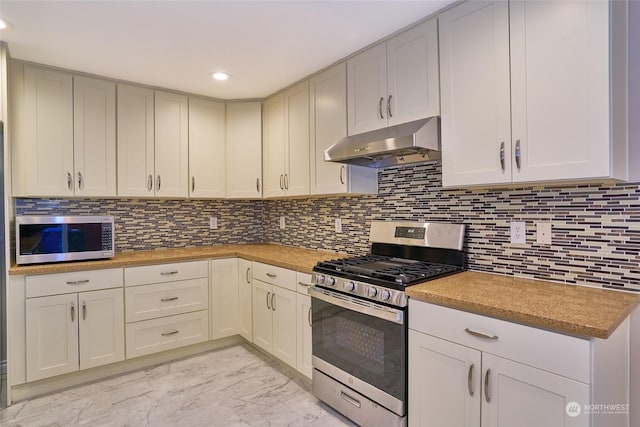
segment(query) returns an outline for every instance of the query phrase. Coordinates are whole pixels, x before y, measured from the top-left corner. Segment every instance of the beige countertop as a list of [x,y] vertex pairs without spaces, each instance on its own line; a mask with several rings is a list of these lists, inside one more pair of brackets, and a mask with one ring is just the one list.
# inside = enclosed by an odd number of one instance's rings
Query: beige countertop
[[175,249],[163,249],[147,251],[119,252],[113,259],[29,265],[12,265],[9,271],[9,275],[28,275],[56,273],[122,267],[186,261],[214,258],[238,257],[253,261],[261,262],[301,272],[310,273],[317,262],[347,256],[343,254],[298,248],[275,244],[241,244]]
[[510,321],[579,336],[601,338],[607,338],[633,310],[640,301],[640,295],[618,291],[557,283],[469,271],[416,285],[407,289],[407,294],[414,299]]

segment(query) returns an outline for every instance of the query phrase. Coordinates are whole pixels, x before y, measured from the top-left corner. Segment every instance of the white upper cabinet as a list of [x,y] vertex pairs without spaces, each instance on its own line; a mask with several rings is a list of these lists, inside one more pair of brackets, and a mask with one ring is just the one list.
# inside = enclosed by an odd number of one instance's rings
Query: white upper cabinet
[[189,197],[194,198],[221,198],[225,196],[225,177],[226,173],[225,164],[225,103],[190,97],[189,102]]
[[619,43],[617,31],[624,32],[624,22],[618,22],[614,9],[622,6],[616,2],[577,1],[567,2],[466,2],[440,15],[440,49],[441,61],[443,185],[448,187],[507,183],[593,179],[627,179],[626,140],[617,133],[626,125],[622,119],[612,120],[612,111],[620,111],[617,96],[624,79],[611,79],[610,63],[615,68],[619,59],[612,61],[611,43]]
[[346,63],[343,62],[311,78],[309,83],[310,103],[310,191],[312,195],[354,193],[377,193],[377,169],[361,167],[324,161],[324,153],[326,149],[347,135],[347,100]]
[[260,198],[262,194],[262,133],[261,102],[237,102],[226,104],[227,111],[226,122],[227,135],[226,140],[226,183],[227,189],[226,194],[227,198]]
[[154,177],[155,173],[154,156],[154,95],[153,90],[141,87],[118,84],[117,89],[118,94],[117,103],[117,118],[118,122],[117,133],[118,159],[118,195],[130,197],[152,197],[154,193]]
[[263,162],[265,186],[264,191],[264,197],[296,196],[309,194],[309,82],[305,81],[280,94],[266,100],[264,104],[264,131]]
[[115,83],[108,81],[90,78],[74,76],[74,152],[75,184],[75,195],[79,195],[112,197],[116,195],[116,128],[115,124],[116,108],[116,94]]
[[107,81],[76,76],[42,67],[27,65],[18,62],[12,64],[12,86],[13,94],[11,100],[14,127],[13,136],[13,196],[114,196],[116,180],[115,145],[115,85]]
[[437,34],[437,23],[435,19],[430,19],[387,41],[363,52],[347,61],[348,119],[348,134],[353,135],[419,119],[439,115],[440,110],[439,99],[439,80]]
[[155,172],[156,176],[155,189],[155,195],[162,197],[188,197],[188,178],[188,100],[187,96],[167,92],[155,91]]

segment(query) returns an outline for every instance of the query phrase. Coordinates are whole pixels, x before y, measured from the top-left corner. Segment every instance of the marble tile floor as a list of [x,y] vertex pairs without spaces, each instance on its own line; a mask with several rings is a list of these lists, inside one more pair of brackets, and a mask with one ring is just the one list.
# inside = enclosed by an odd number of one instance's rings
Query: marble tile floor
[[26,401],[22,401],[0,410],[0,427],[59,426],[131,426],[186,427],[205,426],[210,427],[279,426],[315,426],[322,427],[355,426],[345,418],[317,400],[310,392],[309,383],[288,367],[245,344],[208,352],[195,356]]

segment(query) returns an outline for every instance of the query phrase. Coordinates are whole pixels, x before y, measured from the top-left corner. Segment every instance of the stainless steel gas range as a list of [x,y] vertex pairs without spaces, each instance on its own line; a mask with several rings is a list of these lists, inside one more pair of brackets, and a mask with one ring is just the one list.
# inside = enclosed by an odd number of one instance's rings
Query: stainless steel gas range
[[313,376],[313,394],[361,426],[405,426],[407,422],[407,363],[408,305],[405,287],[462,271],[465,265],[463,248],[465,225],[442,223],[389,222],[376,221],[371,224],[370,237],[371,247],[370,254],[318,263],[313,269],[312,286],[309,292],[312,298]]

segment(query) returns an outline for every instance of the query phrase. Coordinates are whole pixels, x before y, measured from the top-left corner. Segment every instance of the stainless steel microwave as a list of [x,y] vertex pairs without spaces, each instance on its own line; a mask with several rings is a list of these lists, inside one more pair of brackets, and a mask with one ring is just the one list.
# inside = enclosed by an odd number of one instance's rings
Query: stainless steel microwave
[[26,264],[69,261],[108,258],[113,258],[115,253],[114,236],[114,216],[16,216],[16,264]]

